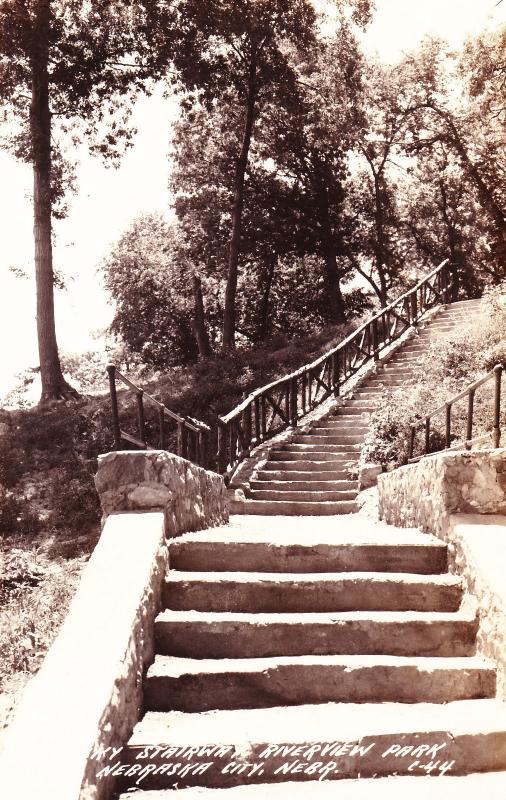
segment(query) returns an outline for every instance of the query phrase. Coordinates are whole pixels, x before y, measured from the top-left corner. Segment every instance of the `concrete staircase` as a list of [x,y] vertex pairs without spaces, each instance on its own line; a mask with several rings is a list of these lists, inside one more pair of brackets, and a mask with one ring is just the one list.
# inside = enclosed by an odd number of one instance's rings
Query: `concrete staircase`
[[362,445],[369,426],[369,420],[386,388],[393,388],[417,383],[417,361],[426,351],[430,343],[449,336],[461,326],[467,324],[470,316],[479,313],[481,300],[456,302],[442,310],[416,337],[409,340],[378,369],[377,373],[355,390],[351,400],[343,407],[311,424],[309,432],[295,431],[288,442],[271,448],[267,461],[253,474],[245,500],[233,500],[232,512],[245,514],[330,515],[354,513],[357,509],[356,500],[358,492],[357,472]]
[[326,780],[360,778],[397,775],[460,775],[506,769],[506,706],[495,699],[495,666],[475,653],[478,620],[474,599],[464,594],[460,579],[447,573],[447,546],[437,538],[412,530],[399,530],[356,514],[325,518],[233,516],[228,526],[184,535],[171,541],[162,610],[155,622],[156,656],[145,680],[145,713],[121,755],[121,763],[130,765],[119,780],[123,798],[170,798],[175,790],[201,796],[218,789],[248,788],[256,798],[267,798],[280,782],[309,781],[310,796],[320,797]]

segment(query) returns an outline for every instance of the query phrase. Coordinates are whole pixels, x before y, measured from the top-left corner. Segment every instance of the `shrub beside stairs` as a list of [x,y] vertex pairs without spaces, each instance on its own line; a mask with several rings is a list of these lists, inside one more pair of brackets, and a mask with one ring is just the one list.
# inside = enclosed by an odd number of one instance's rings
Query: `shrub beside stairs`
[[357,511],[356,499],[359,491],[357,475],[361,449],[369,427],[368,422],[385,388],[407,385],[416,381],[418,360],[432,342],[448,336],[467,324],[470,317],[480,313],[480,299],[453,303],[440,313],[414,338],[410,339],[368,380],[359,386],[348,403],[312,424],[309,432],[295,432],[288,442],[271,448],[267,461],[254,474],[246,491],[246,500],[232,500],[231,511],[240,514],[324,515],[347,514]]

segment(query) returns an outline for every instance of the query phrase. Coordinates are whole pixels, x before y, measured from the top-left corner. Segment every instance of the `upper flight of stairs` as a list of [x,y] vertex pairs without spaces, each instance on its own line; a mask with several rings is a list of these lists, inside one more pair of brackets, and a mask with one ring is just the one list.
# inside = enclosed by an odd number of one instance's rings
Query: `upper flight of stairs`
[[271,448],[267,461],[254,474],[247,490],[245,500],[233,500],[231,506],[232,513],[299,515],[331,515],[352,513],[357,510],[358,481],[357,474],[362,445],[369,426],[369,419],[385,389],[412,384],[417,381],[417,361],[426,351],[430,343],[449,335],[468,322],[471,315],[479,313],[481,300],[471,300],[454,303],[444,309],[414,338],[409,339],[373,376],[354,391],[352,399],[344,406],[323,418],[312,423],[308,432],[294,432],[288,442]]
[[[355,515],[325,518],[237,516],[226,526],[181,536],[169,542],[169,569],[164,588],[163,609],[155,621],[156,655],[144,683],[145,711],[121,757],[122,764],[151,764],[162,771],[147,774],[136,793],[121,796],[150,800],[150,789],[166,790],[156,797],[168,799],[189,786],[218,789],[257,783],[259,798],[269,797],[278,782],[310,781],[308,797],[320,797],[318,777],[298,770],[285,774],[281,765],[305,760],[301,753],[318,744],[344,748],[327,780],[405,774],[424,775],[422,768],[409,769],[416,759],[408,754],[421,745],[441,746],[433,761],[450,764],[450,776],[506,769],[506,705],[495,700],[495,665],[476,654],[477,608],[473,598],[464,594],[461,579],[447,573],[447,547],[441,540],[414,530],[402,530]],[[212,769],[171,776],[171,763],[187,763],[181,753],[188,749],[221,745],[230,747],[229,755],[215,758],[193,756],[193,762],[214,761]],[[124,792],[135,786],[135,778],[122,777],[118,788]],[[137,759],[148,747],[158,748],[148,761]],[[388,749],[399,745],[408,750],[401,759]],[[268,744],[281,749],[269,758],[264,755]],[[252,776],[246,764],[263,764]],[[349,755],[371,745],[363,757]],[[301,750],[291,755],[280,746]]]

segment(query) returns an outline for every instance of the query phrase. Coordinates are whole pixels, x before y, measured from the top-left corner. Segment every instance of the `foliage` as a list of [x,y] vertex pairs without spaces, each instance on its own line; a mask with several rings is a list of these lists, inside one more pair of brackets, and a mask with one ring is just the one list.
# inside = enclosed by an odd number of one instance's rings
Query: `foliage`
[[77,585],[84,562],[82,558],[72,561],[50,561],[39,554],[36,548],[28,549],[10,546],[0,551],[2,578],[0,584],[0,691],[5,691],[13,674],[20,672],[34,673],[38,668],[47,650],[56,636],[66,614]]
[[[385,392],[372,419],[372,423],[367,438],[364,457],[369,461],[379,463],[390,469],[407,462],[411,423],[422,423],[427,413],[441,406],[450,398],[500,363],[506,366],[506,284],[490,290],[485,297],[484,316],[469,324],[464,332],[454,334],[443,341],[430,345],[417,370],[418,380],[417,385]],[[490,432],[492,427],[493,381],[476,390],[475,398],[473,435]],[[452,409],[452,441],[461,441],[466,438],[467,398],[463,398]],[[442,449],[445,445],[445,425],[444,412],[433,421],[431,429],[430,452]],[[420,452],[424,434],[421,425],[417,434],[415,454]],[[504,424],[506,422],[506,408],[503,403]]]
[[160,215],[147,215],[136,219],[122,236],[103,266],[105,284],[115,301],[116,309],[111,329],[144,364],[157,367],[186,363],[197,358],[197,348],[191,325],[193,313],[189,270],[187,259],[180,255],[179,232],[176,226],[170,223]]

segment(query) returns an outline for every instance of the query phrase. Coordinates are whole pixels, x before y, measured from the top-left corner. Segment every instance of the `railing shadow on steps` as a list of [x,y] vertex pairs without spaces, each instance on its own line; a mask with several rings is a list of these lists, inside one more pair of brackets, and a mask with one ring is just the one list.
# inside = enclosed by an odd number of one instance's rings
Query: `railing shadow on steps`
[[381,352],[421,319],[425,312],[440,304],[447,304],[454,299],[455,285],[448,258],[412,288],[381,310],[335,347],[311,363],[303,366],[294,372],[255,390],[231,411],[218,419],[218,472],[229,479],[243,459],[248,457],[252,449],[289,427],[296,425],[299,420],[331,396],[337,397],[345,383],[372,359],[378,360]]
[[[408,463],[415,463],[426,456],[435,455],[452,450],[472,449],[473,445],[490,442],[494,448],[499,448],[501,436],[501,382],[504,369],[503,364],[496,364],[493,369],[484,376],[470,384],[463,390],[449,399],[442,405],[434,409],[421,420],[410,424],[410,438],[408,452]],[[492,403],[492,431],[473,437],[475,413],[475,394],[478,388],[493,380],[494,384]],[[455,404],[467,397],[467,408],[465,418],[466,437],[458,439],[454,434],[452,423],[452,414]],[[438,448],[438,432],[433,423],[434,418],[444,414],[444,445]],[[414,457],[417,435],[421,428],[424,432],[423,453]]]
[[[331,396],[338,397],[344,384],[371,360],[378,360],[381,353],[421,319],[426,312],[440,304],[446,304],[453,301],[456,287],[448,258],[412,288],[370,318],[338,345],[311,363],[303,366],[294,372],[255,390],[230,412],[218,419],[216,463],[209,459],[210,428],[202,422],[180,416],[137,386],[112,365],[108,366],[114,446],[118,451],[124,442],[141,449],[154,449],[148,441],[144,411],[144,400],[156,407],[158,415],[158,448],[166,449],[166,422],[171,421],[177,424],[177,454],[206,467],[216,465],[217,472],[229,480],[242,460],[250,455],[251,450],[291,426]],[[136,396],[138,437],[125,432],[120,426],[116,381],[122,382]]]

